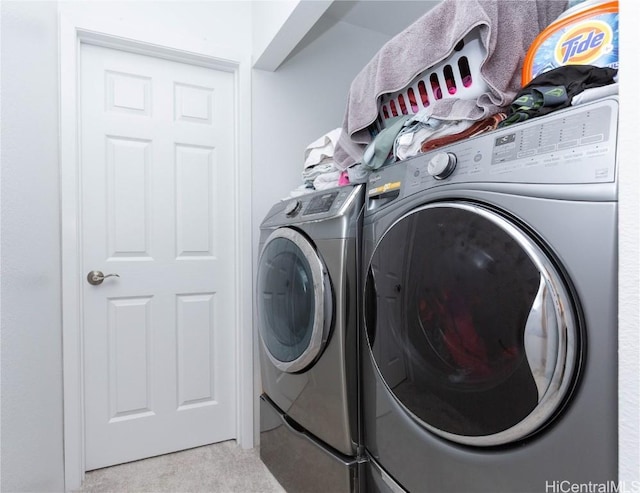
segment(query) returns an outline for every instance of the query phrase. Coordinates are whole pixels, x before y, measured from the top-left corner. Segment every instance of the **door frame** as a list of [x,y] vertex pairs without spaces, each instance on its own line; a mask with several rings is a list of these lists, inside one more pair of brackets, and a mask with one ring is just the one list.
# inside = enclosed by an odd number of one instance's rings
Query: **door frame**
[[86,21],[79,22],[61,15],[59,25],[59,45],[60,177],[62,324],[64,459],[65,492],[81,487],[85,472],[84,427],[83,353],[81,243],[81,220],[79,141],[80,121],[79,111],[80,63],[80,51],[82,43],[225,71],[234,74],[234,107],[235,127],[233,179],[234,187],[234,210],[236,233],[233,240],[237,258],[234,275],[235,279],[236,372],[238,384],[236,402],[236,441],[242,448],[252,448],[254,444],[254,388],[251,226],[250,221],[241,221],[242,217],[251,217],[251,195],[241,192],[242,184],[251,183],[251,91],[250,80],[251,72],[250,55],[234,53],[230,56],[220,57],[216,54],[175,48],[128,37],[114,31],[110,27]]

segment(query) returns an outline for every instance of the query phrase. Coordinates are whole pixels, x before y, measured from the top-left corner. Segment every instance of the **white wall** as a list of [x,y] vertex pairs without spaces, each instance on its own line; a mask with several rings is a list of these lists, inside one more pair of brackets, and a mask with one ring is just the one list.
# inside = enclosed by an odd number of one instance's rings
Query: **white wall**
[[253,28],[253,66],[258,69],[271,71],[275,71],[286,59],[318,21],[332,4],[333,0],[294,1],[288,0],[261,0],[252,2]]
[[[621,111],[620,121],[619,218],[619,409],[619,477],[630,489],[633,481],[640,482],[640,191],[640,161],[638,151],[638,135],[640,128],[635,100],[637,89],[636,81],[640,80],[640,64],[637,56],[624,56],[621,60]],[[640,23],[640,3],[630,0],[620,1],[621,17],[621,53],[631,53],[635,47],[640,46],[640,30],[632,28]]]
[[0,489],[7,492],[38,491],[62,491],[63,485],[60,251],[58,139],[57,8],[54,2],[3,2],[1,6],[2,64],[1,87],[2,113],[2,138],[1,235],[2,263],[1,286],[2,291],[1,376],[2,403],[1,412],[1,446],[2,452]]
[[252,47],[253,59],[257,60],[262,54],[300,2],[300,0],[263,0],[261,1],[251,2],[252,8],[252,18],[260,20],[252,24]]
[[162,0],[140,1],[88,1],[59,1],[60,14],[78,24],[107,30],[123,37],[194,52],[211,54],[215,53],[219,57],[237,60],[245,58],[249,61],[251,52],[251,2],[225,1],[166,1]]
[[329,131],[341,126],[350,84],[355,76],[389,37],[385,35],[344,23],[321,19],[289,58],[274,72],[253,70],[252,81],[252,135],[253,175],[252,186],[255,234],[264,215],[277,200],[288,196],[289,192],[301,184],[305,147]]

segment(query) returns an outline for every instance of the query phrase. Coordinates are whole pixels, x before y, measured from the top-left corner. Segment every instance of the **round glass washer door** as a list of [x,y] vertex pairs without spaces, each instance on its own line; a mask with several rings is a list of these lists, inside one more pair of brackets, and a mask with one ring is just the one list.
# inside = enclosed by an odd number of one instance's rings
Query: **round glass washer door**
[[373,361],[387,388],[403,408],[428,430],[451,441],[468,445],[491,446],[515,442],[530,435],[547,423],[565,403],[572,388],[579,359],[579,336],[572,300],[559,272],[540,246],[512,222],[488,208],[467,202],[442,202],[425,205],[404,215],[387,230],[379,241],[370,260],[365,287],[364,305],[366,334]]
[[282,371],[292,373],[301,371],[309,367],[322,352],[329,336],[332,314],[332,299],[328,274],[321,259],[308,239],[296,230],[289,228],[279,228],[268,237],[264,245],[258,265],[257,288],[257,305],[260,335],[266,353],[273,364]]

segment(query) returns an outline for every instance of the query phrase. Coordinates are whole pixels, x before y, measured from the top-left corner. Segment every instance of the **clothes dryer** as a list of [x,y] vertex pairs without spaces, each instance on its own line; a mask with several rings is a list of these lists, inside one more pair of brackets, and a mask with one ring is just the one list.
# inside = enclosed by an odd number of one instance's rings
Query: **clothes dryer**
[[263,392],[261,400],[261,458],[288,491],[352,492],[358,488],[358,455],[359,449],[357,328],[358,308],[356,301],[358,280],[359,238],[363,210],[364,188],[358,185],[317,192],[278,203],[268,213],[261,226],[260,254],[257,277],[257,306]]
[[369,176],[363,232],[363,383],[364,445],[371,459],[368,466],[368,491],[397,491],[450,493],[555,492],[587,485],[610,487],[617,478],[617,187],[616,149],[618,101],[610,99],[558,112],[470,139],[383,169]]

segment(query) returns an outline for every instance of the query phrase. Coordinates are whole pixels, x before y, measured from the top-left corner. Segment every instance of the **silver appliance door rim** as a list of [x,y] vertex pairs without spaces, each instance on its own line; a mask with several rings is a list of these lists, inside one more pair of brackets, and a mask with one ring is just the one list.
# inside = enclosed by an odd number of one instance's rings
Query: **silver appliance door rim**
[[[273,365],[281,371],[289,373],[295,373],[303,370],[312,364],[323,351],[327,341],[330,329],[332,314],[332,300],[330,283],[328,274],[324,264],[309,240],[299,232],[291,228],[283,227],[277,229],[270,234],[263,246],[263,252],[271,242],[277,239],[286,239],[293,243],[300,251],[308,263],[310,268],[313,286],[314,307],[313,322],[309,344],[299,357],[291,361],[282,361],[275,357],[269,349],[263,338],[263,326],[259,323],[259,330],[262,346]],[[259,264],[263,261],[261,256]]]
[[[477,214],[490,221],[505,231],[525,251],[540,273],[541,279],[541,287],[536,300],[544,295],[547,301],[548,306],[552,306],[552,316],[557,338],[554,344],[556,355],[553,366],[546,376],[534,376],[539,392],[538,403],[531,413],[514,426],[494,434],[477,436],[470,436],[451,433],[429,424],[415,414],[398,398],[388,385],[377,363],[365,329],[369,354],[379,377],[385,388],[403,410],[425,428],[437,435],[456,443],[467,445],[485,447],[509,444],[520,440],[532,434],[546,423],[564,403],[571,390],[579,358],[579,345],[578,328],[570,295],[561,276],[548,256],[536,242],[519,227],[502,215],[478,204],[461,201],[432,202],[415,208],[404,214],[392,223],[379,238],[369,260],[374,256],[387,233],[398,224],[414,214],[430,209],[439,208],[454,208]],[[536,373],[537,363],[530,360],[544,360],[547,355],[537,354],[533,351],[527,351],[527,357],[532,373]],[[531,328],[525,327],[524,334],[526,338]]]

